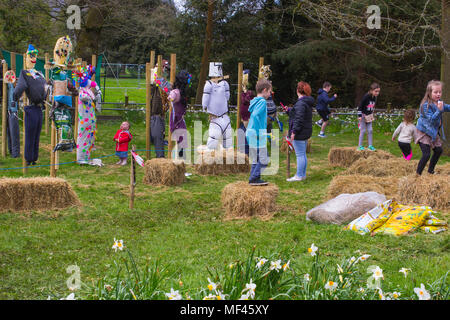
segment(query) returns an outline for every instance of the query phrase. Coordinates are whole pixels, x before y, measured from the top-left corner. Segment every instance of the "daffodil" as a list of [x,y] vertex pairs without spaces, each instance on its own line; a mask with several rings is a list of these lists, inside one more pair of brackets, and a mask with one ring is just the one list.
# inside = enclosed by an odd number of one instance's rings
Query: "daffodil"
[[256,283],[255,285],[252,281],[252,279],[250,279],[250,283],[247,283],[245,289],[242,290],[242,293],[247,292],[247,298],[250,297],[253,299],[255,296]]
[[311,279],[311,277],[307,272],[304,276],[304,280],[306,281],[310,281]]
[[124,247],[123,244],[123,240],[116,240],[114,237],[114,243],[112,247],[112,249],[114,249],[116,253],[117,251],[118,250],[122,251]]
[[182,300],[182,296],[180,294],[178,290],[174,290],[172,287],[170,293],[165,293],[166,297],[168,297],[169,300]]
[[207,285],[209,286],[207,286],[210,291],[216,290],[217,286],[215,283],[210,280],[210,278],[207,279],[209,284]]
[[76,300],[75,295],[74,293],[70,293],[66,298],[62,298],[59,300]]
[[327,289],[331,291],[335,290],[337,287],[337,283],[330,280],[331,281],[328,281],[325,285],[325,289]]
[[343,273],[344,272],[342,268],[338,263],[337,266],[338,273]]
[[216,300],[226,300],[225,295],[220,291],[216,291]]
[[398,292],[394,292],[393,291],[392,296],[394,299],[398,299],[399,298],[401,294]]
[[378,266],[374,266],[376,267],[372,269],[373,275],[373,277],[377,280],[381,278],[383,278],[383,270]]
[[290,260],[282,266],[284,272],[285,271],[288,269],[289,269]]
[[349,260],[350,264],[355,263],[359,262],[358,261],[353,255]]
[[268,260],[264,258],[263,258],[261,259],[260,259],[256,266],[259,270]]
[[212,294],[208,294],[210,295],[204,297],[203,300],[215,300],[216,298],[216,296]]
[[363,293],[365,292],[365,289],[362,287],[361,286],[358,290],[358,292]]
[[276,260],[278,261],[271,261],[271,264],[269,268],[271,270],[276,270],[278,273],[281,268],[282,268],[281,264],[281,260]]
[[318,251],[318,246],[317,248],[314,244],[314,242],[309,249],[308,247],[308,253],[312,254],[311,255],[311,256],[315,256],[316,254],[317,249]]
[[417,295],[420,301],[421,300],[430,300],[431,297],[429,293],[425,288],[425,287],[421,282],[421,284],[420,288],[414,288],[414,291]]
[[358,257],[358,261],[364,261],[368,259],[371,255],[365,254],[366,255],[362,255],[359,259]]
[[401,268],[399,271],[399,272],[404,274],[405,278],[407,277],[408,272],[412,271],[410,270],[412,269],[405,268]]
[[249,293],[245,293],[247,294],[242,294],[240,298],[238,299],[241,300],[249,300]]

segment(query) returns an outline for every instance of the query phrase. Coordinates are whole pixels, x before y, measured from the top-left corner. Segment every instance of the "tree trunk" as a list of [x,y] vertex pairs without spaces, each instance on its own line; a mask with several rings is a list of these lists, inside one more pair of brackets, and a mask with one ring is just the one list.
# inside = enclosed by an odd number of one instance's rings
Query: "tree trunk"
[[98,5],[99,6],[90,7],[87,16],[86,23],[85,27],[81,29],[79,35],[75,51],[75,56],[80,57],[85,61],[91,61],[92,54],[98,55],[98,46],[100,42],[101,38],[101,31],[104,23],[104,19],[106,14],[106,10],[104,10],[104,5],[102,0]]
[[206,75],[208,70],[209,63],[209,55],[211,47],[212,39],[213,16],[214,6],[214,0],[208,0],[207,22],[206,29],[206,34],[203,53],[201,63],[201,67],[199,76],[198,87],[197,87],[195,103],[200,105],[202,98],[203,90],[206,79]]
[[356,73],[355,96],[355,108],[357,108],[362,98],[367,91],[368,88],[365,79],[365,63],[367,54],[367,50],[364,46],[360,45],[358,46],[359,50],[358,64],[357,68]]
[[[450,0],[442,0],[442,44],[446,51],[450,52]],[[443,88],[442,99],[445,103],[450,103],[450,53],[446,55],[443,51],[441,61],[441,79],[445,84]],[[443,128],[445,135],[446,139],[444,142],[444,154],[450,157],[450,113],[446,112],[443,115]]]

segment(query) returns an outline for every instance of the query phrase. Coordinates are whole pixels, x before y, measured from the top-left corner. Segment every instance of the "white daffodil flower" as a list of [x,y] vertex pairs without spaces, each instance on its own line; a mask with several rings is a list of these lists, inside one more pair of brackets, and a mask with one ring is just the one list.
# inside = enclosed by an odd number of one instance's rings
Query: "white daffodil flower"
[[240,298],[238,299],[241,300],[249,300],[249,292],[245,293],[247,294],[242,294]]
[[405,278],[407,277],[408,272],[412,271],[410,270],[412,269],[405,268],[401,268],[399,271],[399,272],[404,274]]
[[253,300],[255,296],[256,283],[255,285],[252,281],[252,279],[250,279],[250,283],[247,283],[245,289],[242,290],[242,293],[247,292],[246,294],[247,296],[247,300],[250,296]]
[[364,261],[368,259],[371,255],[365,254],[366,255],[362,255],[362,256],[358,258],[358,261]]
[[310,281],[311,279],[311,277],[307,272],[304,276],[304,280],[306,281]]
[[421,282],[421,284],[420,288],[414,288],[414,291],[417,295],[420,301],[421,300],[430,300],[431,298],[430,294],[429,293],[425,288],[425,287]]
[[168,297],[169,300],[182,300],[182,296],[180,294],[178,290],[174,290],[172,287],[170,293],[165,293],[166,297]]
[[112,247],[112,249],[114,249],[116,253],[118,249],[122,251],[124,247],[123,244],[123,240],[116,240],[116,238],[114,238],[114,243]]
[[400,297],[401,293],[397,292],[393,292],[392,295],[392,296],[394,299],[398,299]]
[[383,270],[378,266],[374,266],[376,267],[372,269],[374,279],[378,280],[379,279],[384,278],[383,275]]
[[327,289],[331,291],[335,290],[337,287],[337,283],[332,281],[328,281],[325,285],[325,289]]
[[260,259],[256,266],[256,268],[260,269],[268,260],[264,258],[263,258],[261,259]]
[[317,248],[314,244],[314,242],[309,249],[308,247],[308,253],[312,254],[311,255],[311,256],[315,256],[316,254],[317,249],[318,251],[318,246]]
[[76,294],[73,293],[69,294],[66,298],[62,298],[59,300],[76,300],[75,295]]
[[208,294],[210,295],[204,297],[203,300],[216,300],[216,296],[212,294]]
[[215,283],[210,280],[210,278],[207,278],[208,282],[209,282],[208,286],[207,286],[210,291],[216,290],[217,286]]
[[269,268],[271,270],[276,270],[278,273],[281,268],[282,268],[281,264],[281,260],[276,260],[278,261],[271,261],[271,264]]

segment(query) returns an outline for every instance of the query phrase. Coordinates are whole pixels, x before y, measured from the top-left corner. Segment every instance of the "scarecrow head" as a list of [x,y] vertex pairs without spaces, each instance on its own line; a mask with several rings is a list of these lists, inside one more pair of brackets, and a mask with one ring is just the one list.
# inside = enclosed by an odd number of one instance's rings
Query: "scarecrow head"
[[95,73],[95,69],[96,68],[91,65],[89,65],[85,67],[81,67],[74,71],[74,81],[80,84],[80,87],[84,87],[88,86],[90,80]]
[[27,70],[34,69],[36,63],[38,52],[38,51],[34,46],[30,44],[26,53],[26,68]]
[[5,83],[15,84],[16,78],[15,74],[13,70],[9,70],[4,74],[4,78],[3,79]]
[[263,65],[259,71],[259,78],[263,78],[264,79],[269,80],[270,76],[272,75],[272,71],[270,69],[270,65]]
[[56,43],[54,50],[54,54],[53,58],[55,63],[58,65],[67,65],[69,61],[70,56],[72,52],[72,43],[68,35],[63,37],[59,38]]
[[209,76],[211,79],[215,79],[223,77],[222,62],[210,62],[209,71]]

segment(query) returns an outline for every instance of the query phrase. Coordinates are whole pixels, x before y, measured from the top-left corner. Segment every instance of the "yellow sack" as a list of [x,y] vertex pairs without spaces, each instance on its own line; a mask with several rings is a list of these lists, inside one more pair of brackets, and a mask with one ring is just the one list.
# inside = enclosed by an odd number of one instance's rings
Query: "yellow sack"
[[430,207],[418,206],[411,207],[403,206],[398,206],[395,211],[385,224],[373,231],[375,234],[380,233],[398,235],[403,235],[413,231],[424,225],[425,221],[429,219],[433,212]]
[[381,215],[376,219],[371,222],[366,226],[370,233],[371,232],[375,230],[385,224],[393,214],[399,210],[399,205],[394,201],[392,201],[390,205],[384,208],[384,209]]
[[[356,219],[351,222],[342,229],[345,230],[351,230],[363,235],[371,232],[374,228],[372,224],[375,221],[380,218],[385,222],[390,215],[389,208],[393,200],[388,200],[383,203],[377,206]],[[380,225],[382,224],[380,219]],[[367,226],[370,225],[370,228]]]
[[421,230],[425,232],[435,234],[446,231],[447,230],[447,226],[426,226],[428,225],[420,227]]
[[435,217],[431,215],[428,220],[425,221],[425,226],[447,226],[447,224],[446,222]]

